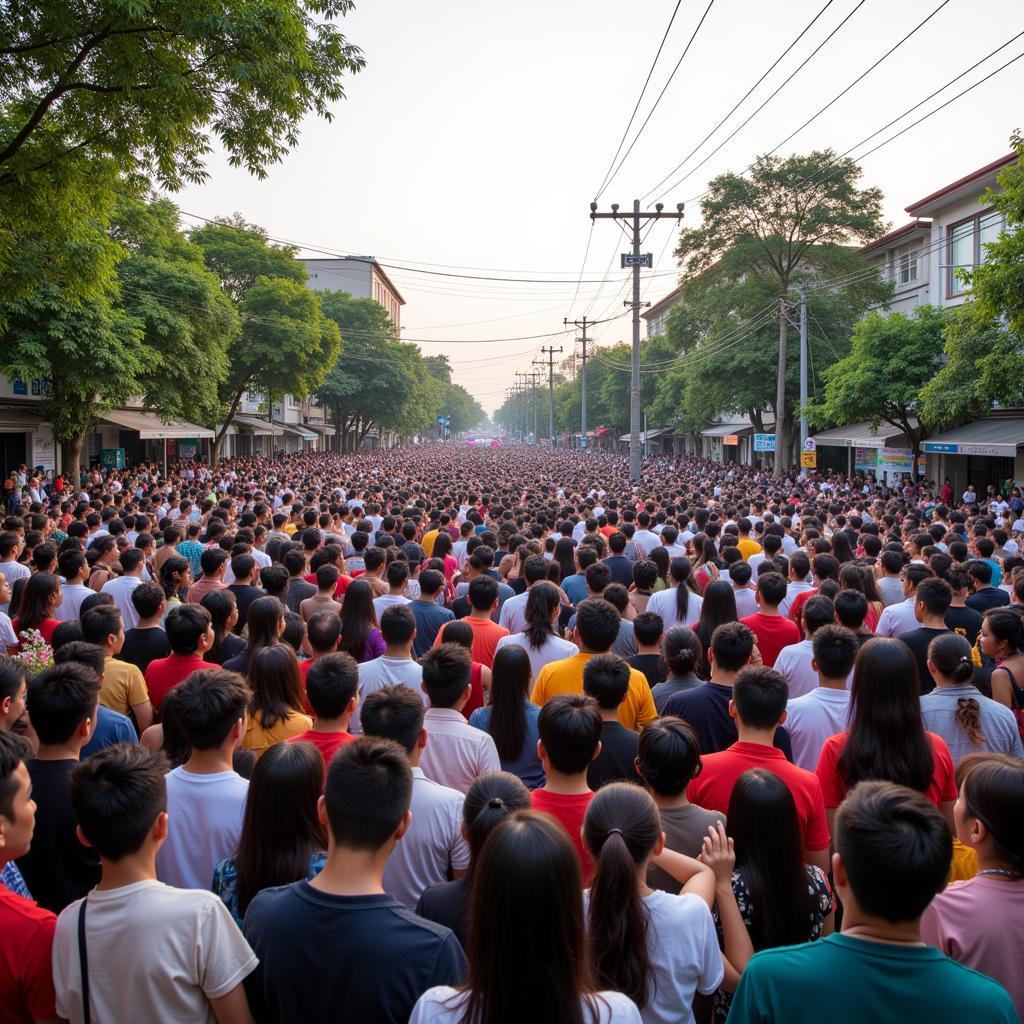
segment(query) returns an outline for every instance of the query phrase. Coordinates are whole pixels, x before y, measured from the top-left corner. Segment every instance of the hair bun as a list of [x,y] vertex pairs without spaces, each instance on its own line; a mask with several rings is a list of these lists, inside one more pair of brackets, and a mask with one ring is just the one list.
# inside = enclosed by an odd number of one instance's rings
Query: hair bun
[[499,809],[505,806],[504,800],[499,797],[492,797],[488,802],[488,807],[495,809]]

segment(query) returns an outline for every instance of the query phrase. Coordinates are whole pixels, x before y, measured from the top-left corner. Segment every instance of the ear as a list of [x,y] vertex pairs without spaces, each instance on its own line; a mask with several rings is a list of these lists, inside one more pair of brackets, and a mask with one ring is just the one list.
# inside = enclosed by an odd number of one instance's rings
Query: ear
[[655,844],[653,851],[653,856],[657,857],[664,851],[666,843],[666,837],[664,832],[661,832]]
[[598,741],[591,759],[591,761],[595,760],[600,754],[602,749],[602,742]]
[[320,824],[326,828],[328,828],[328,823],[326,809],[325,797],[322,795],[318,798],[317,805],[317,817]]
[[151,834],[155,840],[162,842],[167,838],[169,817],[167,812],[163,811],[157,816],[151,829]]
[[428,731],[424,728],[420,730],[417,740],[417,745],[420,750],[423,750],[427,744],[428,738]]
[[76,825],[75,834],[80,844],[86,847],[91,847],[91,844],[86,837],[80,826]]
[[849,884],[848,878],[844,863],[841,856],[838,852],[834,852],[832,856],[832,861],[833,877],[836,885],[848,888]]
[[346,706],[345,713],[350,715],[354,713],[357,707],[358,701],[358,695],[352,697]]
[[777,725],[781,726],[785,723],[788,717],[788,710],[784,710],[781,715],[778,721]]
[[735,701],[731,698],[728,705],[728,712],[730,717],[734,719],[738,719]]

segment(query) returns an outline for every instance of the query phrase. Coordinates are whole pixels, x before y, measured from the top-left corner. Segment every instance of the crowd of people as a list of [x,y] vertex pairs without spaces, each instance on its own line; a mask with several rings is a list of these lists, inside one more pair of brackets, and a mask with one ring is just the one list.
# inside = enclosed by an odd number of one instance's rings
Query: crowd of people
[[0,535],[0,831],[0,1022],[386,1022],[424,1024],[814,1024],[851,1021],[1014,1022],[1024,1013],[1024,751],[1024,510],[1013,481],[977,491],[810,473],[777,480],[762,470],[692,458],[648,459],[637,483],[617,454],[433,444],[349,455],[309,452],[224,462],[88,472],[79,480],[10,474]]

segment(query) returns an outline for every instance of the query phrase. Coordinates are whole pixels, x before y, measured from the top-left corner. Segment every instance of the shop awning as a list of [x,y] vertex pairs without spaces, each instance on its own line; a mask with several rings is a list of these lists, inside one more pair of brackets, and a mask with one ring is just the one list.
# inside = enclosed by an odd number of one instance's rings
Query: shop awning
[[18,433],[37,429],[44,421],[39,415],[30,410],[15,406],[0,406],[0,432],[9,433]]
[[215,436],[214,431],[185,421],[163,421],[154,414],[138,410],[114,410],[105,414],[102,418],[104,422],[116,425],[124,429],[137,432],[141,439],[192,439],[211,438]]
[[[910,441],[903,432],[889,424],[881,424],[874,430],[867,421],[834,428],[814,434],[813,438],[818,446],[852,448],[856,447],[878,449],[893,447],[910,448]],[[916,421],[911,419],[911,426],[916,426]]]
[[236,415],[233,420],[233,424],[248,432],[258,436],[280,436],[284,431],[280,424],[272,423],[258,417],[242,415]]
[[[671,432],[671,428],[657,428],[646,431],[640,431],[639,437],[642,444],[655,439],[664,434]],[[631,438],[631,434],[624,434],[619,438],[620,442],[629,442]]]
[[304,441],[313,441],[317,440],[317,435],[302,425],[282,423],[275,421],[274,425],[285,433],[291,434],[300,438]]
[[319,434],[324,437],[332,437],[337,433],[334,427],[326,424],[314,423],[306,423],[303,426],[314,432]]
[[[741,437],[748,437],[760,432],[748,419],[740,422],[727,423],[714,425],[700,432],[700,437],[726,437],[730,436]],[[764,423],[764,432],[770,433],[774,431],[774,423]]]
[[926,453],[1006,457],[1014,458],[1019,448],[1024,447],[1024,418],[1000,417],[992,417],[972,422],[931,438],[923,446]]

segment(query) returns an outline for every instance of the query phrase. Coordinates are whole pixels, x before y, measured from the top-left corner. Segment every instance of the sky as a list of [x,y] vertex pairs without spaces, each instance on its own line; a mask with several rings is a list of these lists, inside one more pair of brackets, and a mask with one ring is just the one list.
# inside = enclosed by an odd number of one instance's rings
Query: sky
[[[598,346],[630,338],[630,319],[622,304],[630,280],[617,264],[628,243],[613,220],[589,221],[589,206],[606,177],[677,0],[521,0],[516,5],[468,0],[360,0],[342,23],[344,33],[365,52],[366,68],[349,79],[332,122],[308,118],[296,148],[261,181],[230,165],[219,150],[209,159],[209,180],[176,195],[185,222],[239,212],[275,237],[300,243],[304,255],[359,253],[410,269],[385,268],[404,298],[401,333],[428,354],[447,354],[459,382],[490,412],[503,402],[506,389],[551,344],[569,354],[575,332],[564,333],[563,318],[614,319],[593,329]],[[598,200],[603,210],[615,201],[625,209],[654,187],[704,139],[825,5],[825,0],[711,0],[682,0],[622,151],[626,150],[653,107],[652,116]],[[715,174],[743,171],[758,154],[772,149],[860,75],[936,8],[941,0],[835,0],[741,106],[647,202],[686,203],[685,225],[699,223],[699,196]],[[851,155],[855,158],[1024,51],[1024,11],[1019,0],[948,0],[940,11],[881,64],[780,150],[781,155],[829,147],[845,152],[1005,43],[1009,45]],[[1024,58],[862,161],[863,183],[883,188],[885,217],[892,227],[907,221],[906,205],[1008,152],[1010,132],[1023,125]],[[642,297],[654,302],[675,287],[674,221],[655,222],[644,245],[657,262],[644,276]],[[759,113],[701,167],[696,166],[777,88],[848,14],[850,19]],[[444,274],[539,279],[544,282],[484,281]],[[653,106],[703,16],[703,22],[658,104]]]

